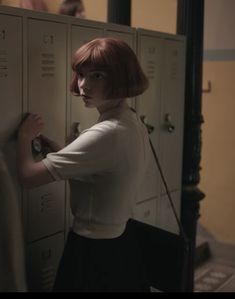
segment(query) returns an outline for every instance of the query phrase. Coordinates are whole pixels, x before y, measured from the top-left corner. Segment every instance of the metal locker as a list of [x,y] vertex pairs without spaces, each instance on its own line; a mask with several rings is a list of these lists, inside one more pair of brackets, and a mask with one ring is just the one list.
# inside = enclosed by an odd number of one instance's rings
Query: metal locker
[[42,132],[63,146],[65,143],[65,134],[66,130],[65,126],[66,96],[67,85],[66,76],[66,60],[67,56],[66,37],[66,25],[62,24],[39,20],[29,20],[28,27],[28,107],[30,112],[33,112],[41,115],[45,124],[45,131]]
[[[167,195],[163,195],[157,203],[157,227],[159,227],[170,232],[177,234],[179,234],[179,228],[175,217],[170,203],[168,198]],[[180,220],[181,197],[181,193],[178,189],[178,191],[172,192],[171,195],[177,214]]]
[[137,204],[136,205],[134,208],[133,214],[133,218],[142,222],[149,224],[153,226],[156,226],[156,216],[157,206],[157,202],[156,198],[153,198]]
[[19,17],[0,15],[0,67],[1,107],[0,130],[0,144],[1,146],[12,139],[14,139],[17,127],[21,119],[22,107],[22,19]]
[[27,270],[28,286],[30,291],[39,291],[43,292],[47,291],[51,291],[53,286],[55,277],[60,259],[61,258],[64,246],[64,234],[61,233],[53,236],[33,243],[28,245],[26,249],[27,255],[27,260],[28,272]]
[[[89,109],[85,107],[83,102],[80,97],[73,96],[71,95],[70,115],[71,119],[70,128],[71,126],[71,135],[76,134],[77,129],[78,133],[90,127],[95,124],[98,119],[99,115],[96,109]],[[103,37],[103,30],[90,27],[85,27],[72,25],[71,44],[73,45],[71,46],[72,50],[71,57],[75,53],[77,49],[87,42],[99,37]]]
[[[162,56],[164,55],[163,48],[163,40],[159,38],[147,35],[143,35],[139,33],[138,36],[138,55],[142,67],[144,72],[149,80],[149,87],[144,94],[138,97],[137,106],[137,111],[140,116],[144,118],[145,122],[151,126],[153,130],[150,136],[156,152],[158,156],[159,154],[160,148],[159,144],[160,126],[159,122],[161,105],[161,82],[162,80],[161,75],[163,66],[162,63]],[[159,195],[159,173],[155,162],[152,157],[145,180],[146,188],[144,188],[146,193],[142,195],[144,199],[155,196],[155,197]]]
[[55,182],[50,184],[29,190],[28,194],[27,211],[26,215],[27,237],[27,241],[31,242],[42,238],[65,230],[65,195],[64,184],[60,182]]
[[[182,152],[183,150],[183,131],[184,109],[184,76],[185,72],[184,65],[185,67],[184,61],[185,57],[184,52],[184,43],[181,41],[166,39],[164,44],[165,52],[163,75],[162,85],[161,126],[160,140],[161,148],[161,163],[170,191],[181,189]],[[161,189],[162,193],[166,193],[162,185]]]
[[[41,115],[45,125],[45,129],[41,132],[62,146],[65,144],[66,125],[66,97],[67,83],[66,79],[67,59],[67,42],[66,25],[48,21],[28,19],[28,108],[29,112]],[[28,192],[27,203],[27,241],[31,241],[64,230],[65,222],[65,182],[55,182],[35,189]]]
[[20,17],[0,14],[0,88],[1,92],[0,101],[1,112],[0,125],[0,149],[4,152],[4,157],[12,177],[15,188],[18,195],[20,198],[20,187],[18,183],[16,168],[16,154],[15,150],[16,146],[17,128],[21,120],[22,114],[22,39],[22,18]]

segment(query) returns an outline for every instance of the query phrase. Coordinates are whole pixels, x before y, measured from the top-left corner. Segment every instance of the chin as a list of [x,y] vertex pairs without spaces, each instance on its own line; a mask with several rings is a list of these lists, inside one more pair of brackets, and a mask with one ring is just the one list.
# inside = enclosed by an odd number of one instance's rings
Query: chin
[[85,107],[88,108],[95,108],[95,106],[90,103],[86,102],[85,103]]

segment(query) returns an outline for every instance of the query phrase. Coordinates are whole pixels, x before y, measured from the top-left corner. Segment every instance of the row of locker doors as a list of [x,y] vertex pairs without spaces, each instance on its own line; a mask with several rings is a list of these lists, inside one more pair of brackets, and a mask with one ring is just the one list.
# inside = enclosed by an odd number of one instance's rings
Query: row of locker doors
[[[29,277],[29,285],[32,290],[49,290],[52,286],[57,265],[63,249],[65,236],[69,227],[70,217],[68,199],[68,191],[64,182],[57,182],[25,192],[21,195],[21,189],[17,182],[14,161],[14,139],[16,127],[19,123],[24,110],[40,114],[45,122],[45,134],[60,144],[64,145],[74,123],[79,122],[81,131],[94,123],[98,117],[97,112],[93,110],[86,111],[82,104],[76,97],[70,96],[68,89],[71,74],[70,63],[72,53],[84,43],[94,38],[106,35],[122,38],[129,43],[131,47],[137,51],[142,66],[150,81],[150,87],[145,94],[131,103],[136,106],[138,113],[146,116],[146,121],[155,128],[151,135],[153,143],[158,151],[178,211],[180,207],[180,185],[182,150],[184,50],[184,43],[182,39],[172,36],[140,30],[137,36],[133,30],[115,30],[115,26],[104,31],[102,26],[95,26],[88,22],[86,27],[71,23],[68,35],[68,24],[53,21],[27,18],[27,29],[22,30],[22,17],[0,14],[0,66],[1,106],[2,116],[0,122],[0,142],[5,144],[9,164],[22,205],[26,242],[27,261]],[[162,227],[175,232],[177,229],[159,179],[158,171],[152,164],[141,190],[133,217],[148,223]],[[173,131],[169,130],[170,125],[174,127]]]

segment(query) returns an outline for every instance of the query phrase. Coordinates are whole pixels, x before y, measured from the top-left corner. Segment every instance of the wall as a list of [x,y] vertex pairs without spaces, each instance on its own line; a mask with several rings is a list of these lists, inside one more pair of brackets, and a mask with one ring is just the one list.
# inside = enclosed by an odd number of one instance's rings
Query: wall
[[[147,0],[147,6],[146,1],[140,0],[132,0],[132,8],[131,25],[134,27],[138,27],[165,32],[174,33],[176,32],[176,12],[177,0]],[[107,20],[107,12],[108,0],[83,0],[86,11],[87,19],[106,22]],[[45,0],[51,12],[57,13],[59,5],[63,0]]]
[[132,0],[132,27],[139,27],[159,31],[171,33],[176,33],[176,28],[177,0]]
[[[92,0],[83,0],[84,5],[85,7],[87,19],[106,22],[107,18],[107,0],[100,0],[96,1]],[[60,3],[62,3],[62,0],[45,0],[45,1],[47,4],[50,11],[57,14]]]
[[[107,0],[97,0],[99,1],[91,0],[83,0],[86,12],[87,18],[88,19],[105,22],[107,18]],[[50,12],[53,13],[57,13],[60,5],[61,2],[62,4],[62,0],[44,0],[47,5]],[[19,5],[19,0],[1,0],[1,5],[6,5],[18,7]],[[96,4],[98,3],[98,8]]]
[[1,0],[1,4],[3,5],[7,5],[17,7],[19,6],[19,0]]
[[[132,0],[132,11],[131,22],[133,27],[138,27],[165,32],[174,33],[176,32],[176,16],[177,0],[149,0],[145,1],[141,0]],[[83,0],[86,12],[87,18],[88,19],[105,22],[107,21],[107,10],[108,0]],[[48,6],[50,12],[57,13],[60,4],[63,0],[45,0]],[[2,0],[1,4],[5,5],[18,6],[20,0]]]
[[234,216],[235,204],[234,196],[235,192],[235,135],[233,131],[235,104],[234,100],[235,92],[234,77],[235,79],[235,39],[234,34],[235,20],[234,16],[235,6],[235,0],[205,0],[205,6],[204,61],[203,80],[205,89],[209,79],[212,85],[212,91],[209,93],[203,93],[202,104],[202,111],[205,121],[202,127],[202,145],[201,178],[200,189],[207,195],[201,203],[201,208],[200,212],[201,216],[200,221],[218,240],[235,244],[235,218]]

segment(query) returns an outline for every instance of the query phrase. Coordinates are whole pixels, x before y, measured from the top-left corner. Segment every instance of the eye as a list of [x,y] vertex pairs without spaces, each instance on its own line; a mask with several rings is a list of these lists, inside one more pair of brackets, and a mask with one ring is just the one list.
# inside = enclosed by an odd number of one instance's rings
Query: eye
[[101,72],[93,72],[92,75],[93,78],[96,79],[104,79],[105,77],[105,73]]

